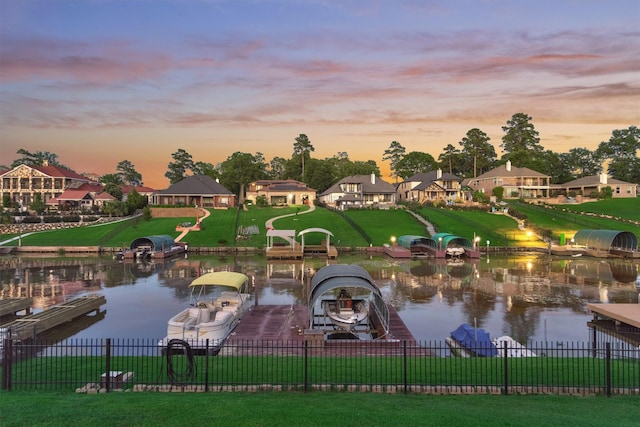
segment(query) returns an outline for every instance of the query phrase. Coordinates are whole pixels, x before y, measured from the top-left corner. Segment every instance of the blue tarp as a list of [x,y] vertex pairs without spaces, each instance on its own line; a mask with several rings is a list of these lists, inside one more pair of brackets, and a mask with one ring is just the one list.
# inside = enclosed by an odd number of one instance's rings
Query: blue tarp
[[451,337],[457,341],[462,346],[469,351],[479,356],[490,357],[497,356],[497,349],[491,340],[489,334],[480,328],[475,329],[465,322],[455,330],[451,332]]

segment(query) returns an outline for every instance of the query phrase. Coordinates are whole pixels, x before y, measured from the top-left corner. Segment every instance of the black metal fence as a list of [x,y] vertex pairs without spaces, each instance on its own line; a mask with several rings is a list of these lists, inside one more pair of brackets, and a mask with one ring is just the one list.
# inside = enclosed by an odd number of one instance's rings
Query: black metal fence
[[335,391],[351,391],[397,393],[465,394],[477,393],[494,394],[573,394],[588,395],[640,394],[640,349],[603,343],[552,343],[530,344],[526,349],[534,354],[519,353],[506,342],[502,343],[498,357],[457,357],[444,342],[389,341],[367,342],[348,340],[330,341],[317,337],[301,341],[228,341],[222,346],[176,340],[162,346],[156,339],[72,339],[57,343],[38,340],[20,342],[7,339],[2,342],[2,372],[1,385],[3,390],[65,390],[88,393],[130,389],[134,391],[256,391],[260,390]]

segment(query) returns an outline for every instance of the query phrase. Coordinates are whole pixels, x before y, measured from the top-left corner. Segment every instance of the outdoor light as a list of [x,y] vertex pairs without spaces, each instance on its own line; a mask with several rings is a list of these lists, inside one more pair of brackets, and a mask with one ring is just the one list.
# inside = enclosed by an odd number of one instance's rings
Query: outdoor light
[[440,237],[438,238],[439,244],[439,250],[442,250],[442,237]]

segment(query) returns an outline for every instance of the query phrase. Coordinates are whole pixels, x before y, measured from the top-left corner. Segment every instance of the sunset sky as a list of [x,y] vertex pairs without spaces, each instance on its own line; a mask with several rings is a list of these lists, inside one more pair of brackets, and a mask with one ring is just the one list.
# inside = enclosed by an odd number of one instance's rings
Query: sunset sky
[[640,0],[541,0],[537,1],[475,0],[340,0],[82,0],[0,0],[0,164],[10,165],[19,149],[56,152],[60,161],[78,172],[113,173],[120,160],[131,160],[147,185],[161,190],[170,184],[164,176],[172,153],[183,148],[197,161],[220,163],[234,152],[263,153],[266,159],[292,156],[294,139],[304,132],[315,148],[312,157],[322,159],[346,151],[352,160],[373,160],[388,174],[388,163],[382,161],[383,153],[395,139],[410,151],[428,152],[437,158],[447,144],[457,145],[469,129],[476,127],[488,134],[500,157],[501,129],[515,112],[529,113],[545,148],[563,153],[574,147],[595,148],[615,130],[640,124]]

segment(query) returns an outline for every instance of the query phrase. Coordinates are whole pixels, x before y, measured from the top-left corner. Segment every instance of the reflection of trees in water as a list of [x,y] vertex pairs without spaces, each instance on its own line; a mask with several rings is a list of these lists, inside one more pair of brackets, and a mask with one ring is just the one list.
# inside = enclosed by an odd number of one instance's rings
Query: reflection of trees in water
[[518,307],[514,306],[511,309],[506,311],[504,315],[504,320],[505,330],[502,331],[502,334],[510,336],[520,343],[526,344],[534,334],[540,319],[540,313],[544,310],[540,307],[534,306],[525,307],[525,306]]
[[464,293],[463,302],[464,312],[468,323],[473,326],[476,321],[479,328],[484,322],[484,320],[495,307],[496,295],[483,292],[476,289],[472,289]]

